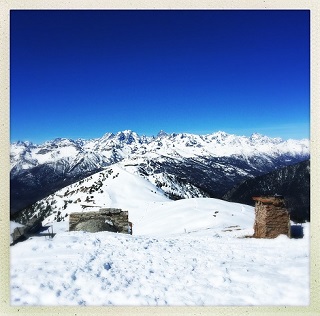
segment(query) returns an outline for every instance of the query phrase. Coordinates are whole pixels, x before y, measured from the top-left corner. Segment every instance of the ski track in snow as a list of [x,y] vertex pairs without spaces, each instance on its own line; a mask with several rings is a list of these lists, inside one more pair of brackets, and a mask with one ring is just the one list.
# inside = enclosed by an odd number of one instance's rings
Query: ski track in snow
[[290,239],[282,235],[273,240],[247,238],[243,236],[252,234],[252,229],[224,231],[209,228],[187,233],[165,236],[135,236],[105,232],[94,233],[78,232],[60,232],[52,239],[35,237],[11,247],[11,304],[16,305],[121,305],[131,306],[146,305],[156,306],[169,305],[173,306],[216,305],[307,305],[309,301],[309,253],[308,240],[309,224],[304,224],[305,237],[301,239]]

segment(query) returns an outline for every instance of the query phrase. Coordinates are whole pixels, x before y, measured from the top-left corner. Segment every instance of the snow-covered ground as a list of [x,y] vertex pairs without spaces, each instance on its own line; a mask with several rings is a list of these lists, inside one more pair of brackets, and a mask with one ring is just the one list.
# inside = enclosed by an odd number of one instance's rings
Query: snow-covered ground
[[11,255],[11,304],[16,305],[170,305],[174,306],[187,305],[309,305],[309,223],[303,224],[304,234],[303,238],[293,239],[283,236],[273,239],[255,239],[246,237],[253,234],[254,208],[247,206],[214,199],[199,198],[175,201],[149,201],[148,207],[132,212],[133,231],[133,235],[119,234],[107,232],[92,233],[80,232],[68,232],[68,222],[53,223],[56,236],[52,239],[45,237],[34,237],[10,247]]

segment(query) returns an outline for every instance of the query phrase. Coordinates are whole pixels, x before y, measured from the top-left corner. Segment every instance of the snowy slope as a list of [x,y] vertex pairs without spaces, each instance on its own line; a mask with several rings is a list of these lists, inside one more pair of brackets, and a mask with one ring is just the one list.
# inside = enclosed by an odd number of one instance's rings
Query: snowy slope
[[[120,208],[130,211],[130,219],[134,220],[134,216],[136,212],[146,211],[150,208],[154,208],[157,204],[165,202],[171,203],[167,194],[174,194],[188,198],[190,193],[193,192],[195,196],[203,197],[198,189],[189,184],[185,186],[181,185],[177,187],[175,182],[165,178],[165,176],[160,174],[156,176],[144,176],[140,174],[139,169],[136,165],[131,164],[126,161],[111,166],[93,175],[61,189],[36,203],[20,213],[16,220],[17,222],[26,223],[33,217],[41,217],[45,218],[44,223],[63,220],[68,220],[69,214],[73,212],[90,211],[94,211],[107,207]],[[162,188],[156,184],[161,180]]]
[[229,305],[309,305],[309,224],[304,224],[304,239],[290,239],[282,235],[273,240],[245,238],[253,233],[254,211],[252,207],[213,199],[188,199],[177,201],[158,201],[144,209],[137,209],[130,213],[134,222],[133,235],[117,234],[106,232],[95,233],[77,232],[68,232],[68,221],[54,223],[54,230],[57,234],[54,238],[36,237],[10,247],[11,253],[11,304],[16,305],[138,305],[186,305],[190,306]]
[[[27,223],[32,217],[43,217],[43,225],[52,224],[53,222],[68,221],[70,212],[78,212],[97,211],[101,208],[120,208],[129,212],[129,219],[133,224],[134,234],[145,234],[180,233],[197,229],[225,225],[238,225],[245,221],[244,226],[252,226],[252,207],[231,203],[216,199],[200,198],[192,198],[175,201],[169,199],[164,191],[146,178],[141,177],[136,166],[125,163],[118,163],[74,184],[67,186],[37,203],[27,211],[21,213],[20,222]],[[227,210],[224,214],[218,212],[220,208]],[[166,228],[159,226],[159,223],[165,223]],[[182,195],[183,191],[178,193]]]

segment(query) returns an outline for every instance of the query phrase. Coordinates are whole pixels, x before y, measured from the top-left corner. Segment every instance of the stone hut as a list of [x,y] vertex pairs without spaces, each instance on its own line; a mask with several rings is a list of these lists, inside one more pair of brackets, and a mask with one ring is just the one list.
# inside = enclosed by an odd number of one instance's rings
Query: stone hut
[[289,213],[286,208],[284,198],[276,195],[277,196],[256,197],[252,197],[255,202],[255,212],[254,233],[253,237],[260,238],[275,238],[281,234],[288,235],[286,236],[290,237],[290,218]]
[[120,209],[112,208],[103,208],[96,212],[77,212],[69,214],[69,231],[81,231],[92,232],[107,231],[121,233],[132,234],[132,225],[128,220],[128,212]]

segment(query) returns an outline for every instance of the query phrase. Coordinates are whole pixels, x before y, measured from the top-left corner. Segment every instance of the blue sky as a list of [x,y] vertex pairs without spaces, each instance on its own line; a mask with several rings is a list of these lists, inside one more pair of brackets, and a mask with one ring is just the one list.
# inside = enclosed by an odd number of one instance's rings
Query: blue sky
[[271,137],[294,138],[308,138],[310,118],[310,61],[309,10],[284,10],[248,11],[242,10],[156,11],[107,11],[44,11],[12,10],[10,18],[10,89],[11,141],[26,140],[38,143],[59,137],[86,139],[100,137],[105,133],[130,129],[142,135],[156,135],[160,129],[169,132],[211,133],[220,130],[240,135],[248,135],[258,132]]

